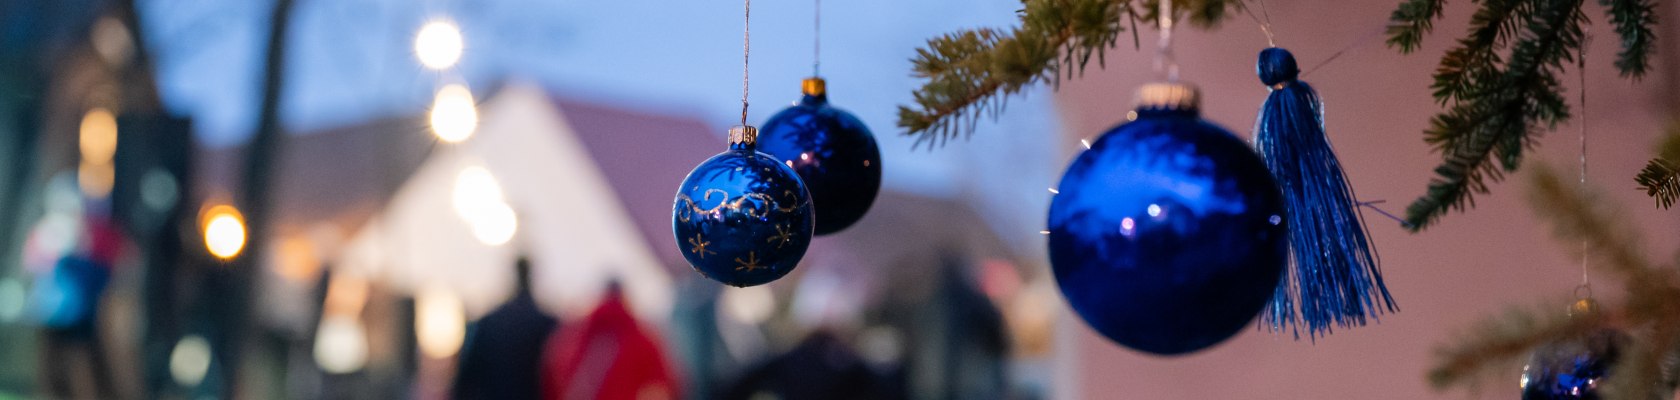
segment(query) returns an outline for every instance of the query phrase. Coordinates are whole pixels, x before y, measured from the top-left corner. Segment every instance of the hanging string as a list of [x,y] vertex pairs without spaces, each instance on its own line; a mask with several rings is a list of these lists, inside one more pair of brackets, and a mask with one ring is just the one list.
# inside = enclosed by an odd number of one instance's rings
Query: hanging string
[[1388,29],[1384,26],[1370,32],[1334,53],[1330,56],[1312,67],[1305,70],[1300,75],[1303,77],[1315,71],[1336,60],[1343,55],[1354,50],[1362,47],[1372,42],[1372,40],[1380,36]]
[[1159,46],[1155,69],[1158,74],[1164,74],[1167,81],[1175,83],[1178,79],[1178,66],[1171,49],[1173,24],[1172,0],[1160,0],[1158,4],[1158,28],[1160,32]]
[[821,0],[814,0],[815,6],[813,26],[813,72],[812,76],[816,77],[820,76],[820,45],[821,31],[820,27],[821,19]]
[[[1588,164],[1587,141],[1587,105],[1586,56],[1592,37],[1589,33],[1584,35],[1578,52],[1577,63],[1577,70],[1579,77],[1579,103],[1580,108],[1578,128],[1579,148],[1579,188],[1584,193],[1587,189]],[[1586,293],[1585,297],[1591,297],[1590,281],[1588,275],[1588,253],[1590,245],[1587,240],[1583,240],[1582,245],[1581,276],[1581,283],[1576,292],[1585,289]]]
[[744,21],[743,50],[743,79],[742,98],[741,125],[747,125],[748,101],[750,53],[750,0],[744,0]]
[[[1266,38],[1268,43],[1268,47],[1276,47],[1274,34],[1271,28],[1271,24],[1268,13],[1263,21],[1253,13],[1252,9],[1247,6],[1246,1],[1239,1],[1239,5],[1248,16],[1259,26]],[[1265,5],[1263,0],[1258,0],[1264,14]]]

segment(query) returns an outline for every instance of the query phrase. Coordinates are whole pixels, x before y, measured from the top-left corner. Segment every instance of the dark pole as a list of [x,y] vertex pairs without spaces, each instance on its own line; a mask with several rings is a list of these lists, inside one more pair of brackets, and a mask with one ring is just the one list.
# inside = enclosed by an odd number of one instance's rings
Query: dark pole
[[[270,214],[272,178],[281,149],[283,135],[279,119],[284,84],[287,36],[295,0],[276,0],[274,4],[263,70],[262,96],[257,131],[246,147],[242,195],[237,201],[246,218],[247,244],[241,255],[232,264],[229,296],[223,316],[227,329],[220,354],[224,354],[224,398],[235,398],[242,352],[251,336],[252,293],[255,289],[267,231]],[[205,299],[211,301],[221,301],[221,299]]]

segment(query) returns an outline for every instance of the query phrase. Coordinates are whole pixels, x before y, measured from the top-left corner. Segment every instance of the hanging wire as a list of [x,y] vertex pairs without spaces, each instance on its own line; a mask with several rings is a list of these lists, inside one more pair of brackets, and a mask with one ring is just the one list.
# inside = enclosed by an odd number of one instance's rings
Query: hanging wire
[[742,98],[741,125],[747,125],[748,102],[749,74],[750,56],[750,0],[744,0],[744,23],[743,48],[743,77]]
[[[1587,189],[1588,164],[1587,129],[1587,105],[1586,56],[1592,37],[1589,31],[1583,38],[1578,52],[1577,63],[1577,70],[1579,77],[1579,103],[1580,108],[1578,128],[1579,148],[1579,182],[1580,190],[1584,193]],[[1590,242],[1583,239],[1582,246],[1581,273],[1581,283],[1577,290],[1586,289],[1586,297],[1591,297],[1590,283],[1588,275],[1588,252],[1590,248]]]
[[[1260,28],[1266,38],[1268,43],[1268,47],[1276,47],[1274,35],[1268,13],[1263,21],[1253,13],[1252,9],[1246,5],[1247,1],[1239,1],[1238,4],[1243,9],[1244,13],[1250,17]],[[1263,0],[1259,0],[1260,5],[1264,14],[1265,5]]]
[[821,21],[821,0],[814,0],[813,43],[813,77],[820,77],[820,57],[821,31],[820,27]]
[[1382,35],[1387,29],[1385,25],[1370,32],[1334,53],[1314,66],[1303,71],[1300,76],[1304,77],[1313,72],[1336,60],[1343,55],[1354,50],[1362,47],[1372,42],[1376,38]]
[[1164,74],[1167,81],[1175,83],[1178,79],[1178,67],[1171,48],[1172,38],[1172,32],[1175,24],[1173,19],[1172,0],[1160,0],[1158,4],[1158,13],[1157,20],[1160,33],[1159,46],[1155,69],[1158,74]]

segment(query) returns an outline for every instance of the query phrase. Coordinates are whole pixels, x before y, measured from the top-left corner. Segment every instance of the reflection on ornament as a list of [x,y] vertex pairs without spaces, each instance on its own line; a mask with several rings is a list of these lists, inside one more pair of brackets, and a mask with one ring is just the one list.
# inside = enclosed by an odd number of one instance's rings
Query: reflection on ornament
[[804,97],[793,106],[783,110],[766,121],[758,146],[761,151],[784,162],[798,174],[809,190],[814,207],[818,210],[815,234],[822,235],[840,231],[862,218],[872,204],[878,192],[881,180],[880,154],[876,141],[866,125],[852,114],[828,104],[824,81],[819,78],[807,78],[804,83]]
[[733,286],[746,287],[770,282],[790,272],[803,256],[809,244],[814,223],[812,207],[807,190],[796,173],[770,156],[755,150],[756,132],[752,127],[740,126],[731,129],[731,148],[707,160],[692,171],[678,189],[673,206],[673,231],[677,243],[684,244],[682,254],[695,269],[708,278]]
[[1107,132],[1069,166],[1053,198],[1048,218],[1050,255],[1055,279],[1070,305],[1092,328],[1117,343],[1141,351],[1164,355],[1183,354],[1212,346],[1237,333],[1252,320],[1272,295],[1285,265],[1287,245],[1281,194],[1264,165],[1249,147],[1226,130],[1200,119],[1194,89],[1177,84],[1152,84],[1141,89],[1137,118]]
[[1534,352],[1524,370],[1520,381],[1523,400],[1573,400],[1600,399],[1600,383],[1610,375],[1612,367],[1621,356],[1622,350],[1631,339],[1625,334],[1614,329],[1600,329],[1580,337],[1541,346]]

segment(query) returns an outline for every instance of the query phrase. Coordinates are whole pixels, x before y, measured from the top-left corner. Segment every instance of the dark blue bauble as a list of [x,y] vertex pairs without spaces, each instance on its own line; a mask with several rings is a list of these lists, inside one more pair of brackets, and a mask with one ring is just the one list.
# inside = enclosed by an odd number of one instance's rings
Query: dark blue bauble
[[774,115],[765,123],[759,139],[759,150],[781,160],[799,174],[809,189],[818,212],[815,233],[821,235],[837,232],[851,226],[867,212],[877,195],[881,182],[880,154],[876,141],[866,125],[852,114],[828,104],[823,79],[809,78],[804,81],[804,95],[800,102]]
[[809,193],[795,172],[774,158],[754,149],[753,127],[736,127],[731,130],[731,149],[710,158],[690,172],[676,194],[673,216],[673,231],[681,252],[696,271],[713,280],[732,286],[743,287],[763,284],[780,278],[793,270],[805,253],[813,235],[814,215]]
[[1062,178],[1048,215],[1049,252],[1055,279],[1074,310],[1095,330],[1119,344],[1144,352],[1165,355],[1189,353],[1217,344],[1243,329],[1267,303],[1278,284],[1286,263],[1287,237],[1281,193],[1264,164],[1249,146],[1226,130],[1199,118],[1194,89],[1182,85],[1152,84],[1140,91],[1140,104],[1134,120],[1109,130],[1073,162]]
[[1538,348],[1525,366],[1521,382],[1523,400],[1578,400],[1601,399],[1599,388],[1621,355],[1622,349],[1629,339],[1624,333],[1610,329],[1601,329],[1580,337],[1549,344]]

